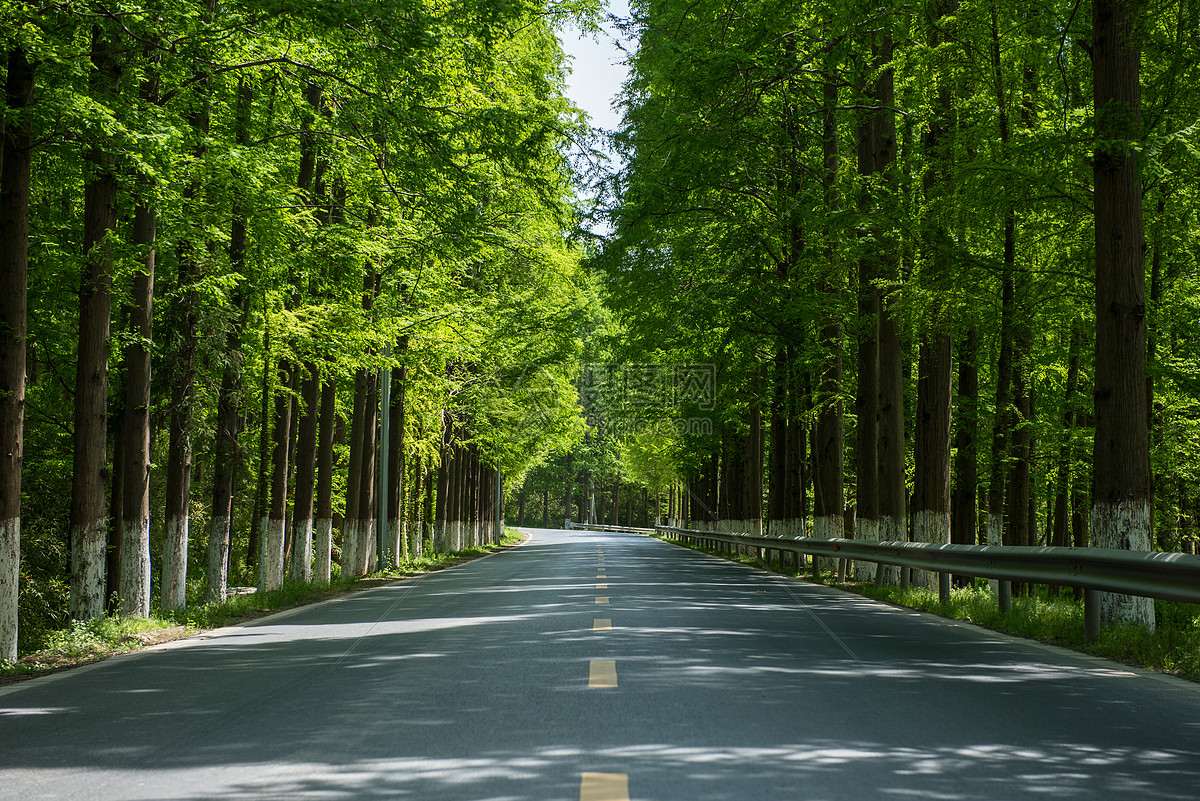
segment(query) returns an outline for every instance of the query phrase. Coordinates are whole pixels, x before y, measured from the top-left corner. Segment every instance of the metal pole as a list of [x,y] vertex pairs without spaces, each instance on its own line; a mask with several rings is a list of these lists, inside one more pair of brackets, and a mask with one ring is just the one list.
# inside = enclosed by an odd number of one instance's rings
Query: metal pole
[[1100,607],[1100,591],[1085,588],[1084,593],[1085,639],[1089,643],[1098,640],[1101,628]]
[[[381,391],[380,395],[381,409],[381,424],[379,454],[379,478],[377,536],[377,570],[382,571],[388,566],[387,554],[385,548],[387,542],[389,506],[388,471],[388,463],[390,444],[390,407],[391,369],[385,365],[381,369]],[[385,345],[384,358],[390,358],[390,343]]]

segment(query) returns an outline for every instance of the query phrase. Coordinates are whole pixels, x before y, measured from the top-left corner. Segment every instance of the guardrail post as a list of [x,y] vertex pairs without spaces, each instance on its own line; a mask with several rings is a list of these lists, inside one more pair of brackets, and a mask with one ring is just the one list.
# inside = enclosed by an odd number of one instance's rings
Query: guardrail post
[[900,568],[900,588],[902,591],[908,589],[910,584],[910,578],[911,570],[909,567],[901,565]]
[[998,580],[998,602],[999,610],[1002,614],[1011,611],[1012,600],[1011,595],[1011,581],[1007,580]]
[[1101,625],[1100,614],[1100,594],[1099,590],[1084,588],[1084,597],[1085,640],[1090,643],[1095,641],[1099,637]]
[[938,574],[939,578],[939,602],[942,604],[949,604],[950,600],[950,595],[951,573],[942,571]]

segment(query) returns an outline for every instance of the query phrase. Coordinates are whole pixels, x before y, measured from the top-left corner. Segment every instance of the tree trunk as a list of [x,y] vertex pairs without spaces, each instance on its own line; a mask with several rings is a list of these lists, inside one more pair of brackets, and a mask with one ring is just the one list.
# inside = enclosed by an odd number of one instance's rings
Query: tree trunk
[[345,497],[345,513],[343,519],[341,557],[341,574],[343,578],[354,576],[358,558],[361,487],[363,479],[365,457],[363,449],[368,397],[368,378],[365,368],[359,368],[355,374],[350,433],[350,449]]
[[[110,238],[116,221],[115,205],[117,184],[111,158],[98,143],[84,154],[89,177],[84,190],[83,271],[81,276],[74,414],[72,494],[70,518],[71,582],[70,612],[73,618],[86,620],[104,615],[107,530],[105,496],[109,475],[106,449],[107,427],[107,386],[111,307],[111,279],[115,256]],[[92,95],[103,104],[119,91],[120,68],[115,40],[110,40],[98,25],[92,31],[91,58],[94,69],[91,79]],[[144,582],[122,599],[126,612],[144,617],[149,611],[149,572]]]
[[[392,477],[387,488],[388,528],[388,541],[394,550],[394,557],[398,560],[408,560],[408,549],[403,510],[405,466],[405,411],[407,370],[403,365],[392,369],[389,442],[389,473]],[[407,348],[407,340],[403,338],[397,350],[402,353]]]
[[1082,345],[1082,333],[1078,321],[1073,321],[1072,325],[1068,355],[1068,370],[1065,390],[1063,420],[1063,440],[1060,448],[1056,486],[1051,545],[1065,547],[1071,544],[1068,537],[1068,498],[1070,490],[1071,478],[1072,441],[1076,418],[1074,407],[1077,389]]
[[[839,315],[832,312],[841,305],[841,269],[837,262],[836,244],[827,221],[825,234],[825,274],[819,279],[828,310],[819,333],[824,356],[818,392],[815,442],[817,457],[814,502],[814,536],[818,538],[841,537],[844,533],[844,440],[841,395],[843,375],[842,352],[842,329]],[[828,221],[840,208],[837,179],[839,161],[836,116],[839,91],[833,65],[828,65],[822,85],[823,94],[822,134],[824,210]]]
[[301,393],[301,405],[295,461],[295,485],[292,521],[292,541],[289,577],[299,582],[308,583],[312,580],[312,557],[314,530],[315,482],[317,442],[320,417],[321,391],[320,371],[317,365],[310,361],[301,368],[304,372]]
[[291,422],[292,400],[286,389],[291,383],[291,368],[284,363],[279,365],[278,386],[274,398],[274,429],[272,453],[272,472],[270,500],[264,521],[259,580],[259,591],[272,590],[282,586],[284,574],[284,530],[287,507],[287,483]]
[[[859,262],[858,313],[857,387],[855,401],[857,423],[855,454],[856,484],[856,538],[875,542],[881,538],[880,525],[881,502],[879,441],[881,430],[880,400],[881,374],[881,294],[876,282],[883,272],[882,260],[885,256],[876,244]],[[895,142],[894,123],[889,112],[871,114],[858,129],[857,169],[861,179],[874,183],[890,162],[889,151],[894,158]],[[890,71],[884,71],[867,94],[868,103],[882,105],[881,98],[886,94],[890,96],[892,79]],[[891,60],[890,41],[872,46],[872,66],[877,70]],[[859,562],[856,566],[859,580],[870,580],[876,578],[876,565],[870,562]],[[860,212],[869,213],[875,194],[865,189],[859,195]],[[877,231],[867,229],[861,233],[862,237],[877,236]]]
[[[207,550],[207,577],[206,598],[207,602],[218,602],[225,599],[230,563],[231,526],[234,481],[240,449],[238,444],[239,416],[242,395],[244,358],[240,351],[241,336],[249,306],[249,291],[244,285],[235,290],[237,314],[226,334],[225,349],[227,358],[218,399],[214,452],[213,501]],[[229,257],[233,272],[246,276],[247,211],[244,199],[236,200],[230,232]],[[251,107],[253,99],[253,88],[244,78],[239,80],[235,104],[234,139],[243,148],[249,144]]]
[[423,538],[418,545],[418,556],[424,556],[427,541],[432,544],[435,531],[433,523],[435,482],[435,477],[430,466],[426,462],[423,473],[425,486],[422,518],[424,522],[423,527]]
[[[148,201],[139,204],[135,211],[133,226],[133,241],[141,251],[142,269],[133,276],[129,318],[131,337],[124,353],[125,371],[125,395],[121,442],[122,503],[117,566],[118,576],[129,576],[129,584],[116,583],[119,598],[125,599],[148,581],[149,557],[150,529],[150,458],[151,354],[155,261],[156,213]],[[131,561],[128,574],[124,566]]]
[[17,657],[19,568],[20,562],[21,475],[23,458],[23,429],[26,382],[27,297],[28,279],[28,234],[33,132],[23,113],[33,101],[35,70],[20,47],[8,51],[5,106],[10,116],[0,123],[0,661],[15,661]]
[[362,450],[362,471],[359,491],[356,557],[353,575],[360,576],[369,573],[375,557],[376,509],[378,483],[376,475],[380,386],[379,373],[371,370],[366,377],[367,395],[365,399]]
[[[192,287],[201,277],[196,253],[203,238],[199,225],[179,244],[178,283],[183,302],[175,305],[178,319],[176,340],[179,344],[171,382],[172,389],[167,474],[167,492],[161,590],[161,605],[164,611],[182,607],[186,604],[187,565],[193,452],[192,439],[197,326],[197,294]],[[205,74],[196,75],[203,90],[199,108],[186,115],[196,140],[193,150],[195,169],[203,169],[211,120],[211,102],[208,96],[211,77]],[[203,221],[204,216],[201,210],[203,185],[200,178],[193,176],[182,193],[185,220]]]
[[445,550],[447,519],[449,507],[450,483],[451,433],[449,413],[444,410],[441,415],[442,427],[441,445],[439,454],[440,460],[437,475],[437,485],[436,504],[433,528],[434,550],[439,551]]
[[[917,402],[914,439],[913,541],[949,544],[951,533],[951,451],[952,359],[952,324],[948,303],[939,296],[940,285],[950,280],[949,238],[939,215],[941,197],[953,196],[951,140],[954,112],[947,78],[942,77],[935,88],[937,100],[924,137],[924,146],[927,165],[923,187],[930,218],[925,221],[923,236],[928,268],[923,275],[933,299],[919,347]],[[956,0],[939,0],[929,29],[929,45],[934,50],[942,45],[941,20],[956,9]],[[937,588],[937,575],[930,571],[914,571],[914,581],[931,589]]]
[[573,470],[573,454],[568,454],[566,466],[566,473],[564,491],[564,516],[568,521],[571,517],[571,504],[574,479]]
[[[194,292],[185,291],[178,340],[181,344],[181,352],[177,354],[171,384],[171,409],[170,413],[164,543],[163,549],[161,605],[164,611],[181,607],[185,604],[191,475],[193,454],[191,441],[193,384],[195,369],[196,318],[192,310],[195,306]],[[197,278],[188,268],[196,267],[189,255],[179,259],[180,286],[186,286]],[[128,597],[123,590],[122,597]]]
[[[902,541],[907,539],[903,351],[896,305],[899,281],[897,247],[889,238],[886,219],[881,222],[876,236],[881,249],[879,277],[888,284],[881,292],[879,307],[878,348],[878,491],[879,537],[880,541]],[[879,75],[871,98],[881,109],[872,118],[871,147],[875,172],[881,174],[885,185],[895,191],[896,138],[894,112],[894,76],[891,67],[885,67]],[[891,35],[887,32],[875,54],[879,65],[891,63],[893,48]],[[889,218],[894,213],[889,201],[885,200],[884,214]],[[895,570],[886,570],[889,577]]]
[[[955,544],[975,545],[977,536],[977,507],[978,463],[977,455],[979,371],[977,363],[978,353],[978,327],[971,326],[959,344],[958,370],[959,374],[957,418],[955,425],[955,457],[951,523],[951,542]],[[962,586],[970,585],[970,578],[958,576],[955,581]]]
[[776,346],[772,368],[772,393],[770,415],[770,449],[768,469],[768,532],[773,536],[785,536],[784,514],[785,498],[788,492],[786,466],[787,438],[787,360],[785,346],[781,343]]
[[[1096,270],[1095,422],[1093,463],[1092,536],[1094,546],[1134,550],[1151,549],[1149,448],[1145,386],[1146,331],[1142,191],[1136,146],[1141,136],[1140,48],[1138,42],[1138,5],[1136,0],[1093,0],[1095,122],[1097,143],[1093,156]],[[1107,621],[1127,621],[1154,629],[1153,599],[1106,593],[1101,596],[1101,619]]]
[[[265,528],[269,498],[269,476],[271,433],[271,389],[270,378],[272,371],[269,361],[271,350],[271,340],[270,327],[266,326],[264,332],[263,351],[267,358],[263,365],[260,389],[258,466],[256,480],[256,494],[249,536],[246,565],[249,570],[258,566],[260,562],[259,553],[265,533]],[[263,310],[264,318],[268,313],[264,298]]]
[[[1147,423],[1151,449],[1156,448],[1161,444],[1163,434],[1161,416],[1156,412],[1154,371],[1158,366],[1158,332],[1163,316],[1161,312],[1162,284],[1162,254],[1166,244],[1163,232],[1163,219],[1165,215],[1165,200],[1164,191],[1160,183],[1155,212],[1155,239],[1152,251],[1150,297],[1147,318],[1147,354],[1146,397]],[[1159,550],[1168,551],[1178,547],[1168,538],[1168,526],[1159,527],[1156,523],[1155,499],[1162,476],[1152,470],[1149,499],[1151,540],[1157,542]],[[1158,537],[1152,536],[1158,531]]]

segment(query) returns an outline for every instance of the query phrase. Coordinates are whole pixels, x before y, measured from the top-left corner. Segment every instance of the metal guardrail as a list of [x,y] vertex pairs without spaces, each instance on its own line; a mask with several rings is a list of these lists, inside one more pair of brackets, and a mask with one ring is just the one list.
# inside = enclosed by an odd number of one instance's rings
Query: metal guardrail
[[840,559],[857,560],[922,569],[939,574],[939,594],[943,602],[949,602],[950,575],[993,578],[999,580],[999,604],[1002,612],[1011,608],[1011,581],[1084,587],[1086,637],[1093,639],[1100,633],[1099,592],[1110,592],[1200,604],[1200,555],[1093,548],[981,546],[907,542],[875,542],[848,539],[784,538],[742,534],[731,534],[658,526],[655,531],[675,538]]
[[569,530],[573,529],[586,530],[606,531],[626,533],[637,533],[652,534],[656,532],[656,528],[643,528],[623,526],[594,525],[584,524],[578,524],[568,520],[563,527]]

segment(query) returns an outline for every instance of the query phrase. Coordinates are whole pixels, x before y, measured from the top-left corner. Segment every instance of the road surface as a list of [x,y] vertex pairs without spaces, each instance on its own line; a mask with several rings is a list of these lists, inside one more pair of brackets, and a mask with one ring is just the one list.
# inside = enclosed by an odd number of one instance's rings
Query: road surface
[[1194,799],[1200,796],[1200,689],[1192,685],[778,576],[633,534],[535,530],[526,545],[453,568],[197,638],[0,690],[0,799],[323,799],[460,799],[498,801],[701,801],[705,799]]

